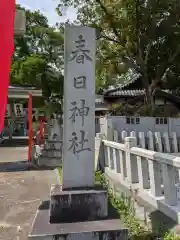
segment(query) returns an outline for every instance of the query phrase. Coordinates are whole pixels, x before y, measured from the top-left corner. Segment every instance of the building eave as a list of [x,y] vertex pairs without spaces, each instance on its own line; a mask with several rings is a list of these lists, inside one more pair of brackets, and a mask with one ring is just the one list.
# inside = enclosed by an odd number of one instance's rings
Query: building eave
[[8,90],[8,98],[18,98],[27,99],[29,96],[29,94],[32,94],[33,97],[42,97],[42,90],[32,88],[24,87],[25,88],[21,87],[16,87],[10,86]]

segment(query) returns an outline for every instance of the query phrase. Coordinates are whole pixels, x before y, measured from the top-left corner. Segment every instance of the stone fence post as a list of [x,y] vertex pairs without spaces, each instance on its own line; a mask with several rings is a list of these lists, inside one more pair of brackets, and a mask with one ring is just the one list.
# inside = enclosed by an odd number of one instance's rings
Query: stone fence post
[[136,156],[132,155],[131,152],[130,153],[132,147],[136,147],[136,138],[134,137],[127,137],[125,138],[125,142],[126,150],[125,155],[127,174],[127,178],[130,183],[138,183],[139,180],[138,175],[137,159]]

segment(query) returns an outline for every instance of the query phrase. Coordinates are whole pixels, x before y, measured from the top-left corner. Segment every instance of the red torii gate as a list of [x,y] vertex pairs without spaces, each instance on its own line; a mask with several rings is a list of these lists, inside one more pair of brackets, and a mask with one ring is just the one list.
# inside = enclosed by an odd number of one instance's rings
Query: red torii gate
[[1,132],[4,126],[4,121],[7,103],[8,90],[9,84],[9,77],[11,62],[11,57],[13,53],[14,49],[14,32],[15,12],[16,6],[15,4],[15,0],[9,0],[7,1],[1,1],[0,4],[0,31],[1,35],[0,40],[0,75],[1,79],[0,96],[0,110],[1,108],[0,115],[0,132]]
[[[0,96],[0,134],[4,127],[4,121],[6,112],[8,95],[9,80],[9,76],[11,64],[11,58],[13,54],[14,50],[14,35],[23,35],[25,31],[25,14],[20,14],[21,10],[16,10],[16,4],[15,0],[0,1],[0,31],[1,35],[0,40],[0,75],[1,79]],[[30,162],[32,147],[33,136],[32,119],[32,94],[29,94],[28,111],[28,126],[29,140],[28,161]],[[42,134],[42,131],[39,133]]]
[[[32,94],[29,94],[28,105],[28,162],[30,167],[31,156],[32,150],[32,146],[34,142],[33,128],[32,123]],[[39,137],[40,141],[39,144],[42,144],[44,140],[45,130],[44,120],[40,120],[39,123]]]
[[8,93],[9,81],[9,76],[11,64],[11,59],[14,49],[14,35],[20,35],[24,34],[25,30],[25,15],[18,14],[23,11],[20,10],[16,11],[16,5],[15,0],[8,0],[4,1],[0,1],[0,35],[1,33],[0,41],[0,77],[1,81],[0,94],[0,132],[1,132],[4,126],[4,122],[7,104]]

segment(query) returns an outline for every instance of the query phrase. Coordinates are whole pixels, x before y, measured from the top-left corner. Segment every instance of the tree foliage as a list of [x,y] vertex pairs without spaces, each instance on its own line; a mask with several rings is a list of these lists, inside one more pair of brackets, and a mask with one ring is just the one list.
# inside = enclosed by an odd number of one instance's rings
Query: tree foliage
[[98,47],[97,54],[97,87],[120,83],[117,77],[131,68],[142,75],[141,79],[142,85],[148,92],[152,93],[152,89],[162,85],[170,88],[174,88],[180,86],[179,82],[180,62],[180,2],[179,0],[93,0],[61,0],[59,6],[59,10],[63,5],[76,7],[78,11],[76,23],[88,26],[94,26],[97,30]]
[[[62,71],[63,57],[62,53],[63,49],[63,35],[58,31],[54,28],[49,26],[47,18],[38,11],[32,12],[28,10],[25,10],[26,14],[26,34],[22,37],[15,37],[15,49],[14,54],[12,59],[11,76],[11,84],[29,85],[34,86],[38,88],[42,88],[44,96],[48,99],[54,94],[63,95],[63,76]],[[20,5],[17,5],[17,7],[22,9]]]

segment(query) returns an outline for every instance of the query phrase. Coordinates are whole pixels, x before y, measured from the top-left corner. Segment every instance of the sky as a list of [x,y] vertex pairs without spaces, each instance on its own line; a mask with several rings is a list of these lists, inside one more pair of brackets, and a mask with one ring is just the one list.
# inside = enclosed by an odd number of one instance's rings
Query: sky
[[76,13],[75,9],[69,9],[65,12],[64,16],[60,17],[55,11],[55,9],[60,1],[61,0],[16,0],[16,3],[21,5],[26,8],[30,10],[40,10],[48,19],[50,25],[55,25],[56,22],[62,22],[68,19],[74,20],[76,17]]

